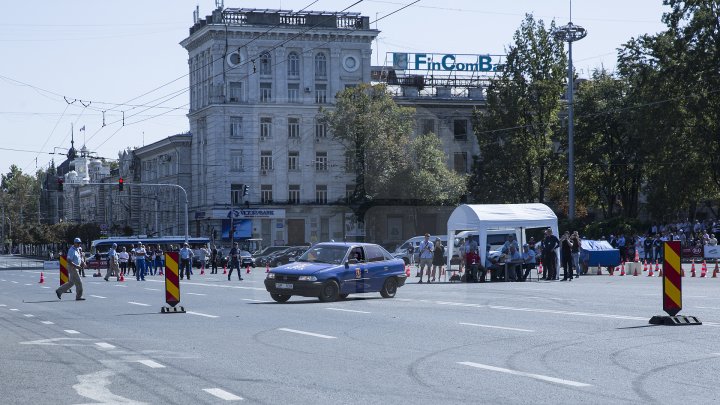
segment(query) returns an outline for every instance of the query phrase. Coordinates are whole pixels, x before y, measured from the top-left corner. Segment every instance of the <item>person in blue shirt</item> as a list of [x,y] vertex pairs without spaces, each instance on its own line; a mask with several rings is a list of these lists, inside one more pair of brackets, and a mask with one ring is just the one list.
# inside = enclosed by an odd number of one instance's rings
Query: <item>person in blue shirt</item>
[[63,293],[67,292],[73,285],[76,287],[76,300],[81,301],[86,299],[82,297],[83,293],[83,285],[78,270],[84,268],[85,264],[81,246],[81,238],[75,238],[72,246],[68,249],[67,259],[68,281],[59,287],[56,291],[57,299],[61,299]]
[[192,259],[194,255],[187,242],[180,250],[179,254],[180,260],[180,265],[179,274],[181,281],[184,275],[187,276],[187,279],[190,280],[191,270],[190,270],[192,263]]
[[119,264],[119,258],[118,254],[116,250],[118,245],[114,242],[112,246],[108,252],[108,268],[104,280],[108,281],[111,274],[117,277],[117,281],[121,280],[120,279]]
[[532,269],[536,267],[536,252],[530,248],[529,244],[525,243],[523,246],[522,258],[523,262],[523,266],[525,271],[523,276],[521,279],[522,281],[526,281]]

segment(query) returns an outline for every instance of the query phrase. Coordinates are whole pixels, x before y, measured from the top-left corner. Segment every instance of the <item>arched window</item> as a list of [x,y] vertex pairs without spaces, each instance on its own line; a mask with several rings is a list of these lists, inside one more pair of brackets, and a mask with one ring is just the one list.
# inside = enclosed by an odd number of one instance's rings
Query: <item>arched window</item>
[[300,58],[296,52],[290,52],[287,59],[287,69],[288,77],[298,77],[300,74]]
[[314,63],[315,67],[315,78],[325,78],[327,75],[327,59],[325,53],[321,52],[315,55],[315,59]]
[[272,58],[269,52],[263,52],[260,56],[260,74],[263,75],[270,75],[272,72]]

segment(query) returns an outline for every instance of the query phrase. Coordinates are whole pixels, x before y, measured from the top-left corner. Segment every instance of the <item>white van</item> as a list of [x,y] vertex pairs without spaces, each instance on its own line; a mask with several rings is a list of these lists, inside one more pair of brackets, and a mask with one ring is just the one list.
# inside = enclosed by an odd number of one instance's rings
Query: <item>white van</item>
[[[410,263],[411,259],[408,250],[411,245],[413,248],[414,263],[419,263],[419,248],[420,242],[424,241],[424,236],[417,236],[412,238],[411,238],[396,248],[396,249],[392,254],[394,258],[402,258],[406,265]],[[434,242],[439,237],[443,245],[447,248],[447,235],[431,235],[429,241]]]

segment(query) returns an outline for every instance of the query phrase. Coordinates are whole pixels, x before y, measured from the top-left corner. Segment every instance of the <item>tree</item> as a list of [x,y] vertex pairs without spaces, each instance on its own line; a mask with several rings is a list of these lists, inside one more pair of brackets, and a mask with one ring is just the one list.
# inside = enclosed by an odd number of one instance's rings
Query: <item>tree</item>
[[556,27],[553,21],[547,29],[542,20],[537,21],[528,13],[514,36],[514,42],[508,49],[506,63],[500,75],[490,83],[487,93],[487,112],[475,114],[474,125],[482,156],[474,160],[471,191],[476,201],[490,203],[516,203],[532,201],[545,202],[547,189],[552,178],[558,176],[559,168],[553,147],[553,138],[558,135],[561,98],[564,89],[565,59],[562,43],[555,39],[552,33]]
[[[2,191],[0,194],[0,205],[4,211],[5,221],[9,221],[12,229],[12,235],[7,235],[12,237],[14,243],[32,243],[32,237],[28,230],[28,226],[33,223],[37,213],[38,205],[37,206],[40,185],[36,178],[24,174],[20,168],[12,164],[8,173],[4,174],[0,177],[0,187]],[[0,218],[0,224],[4,219]]]

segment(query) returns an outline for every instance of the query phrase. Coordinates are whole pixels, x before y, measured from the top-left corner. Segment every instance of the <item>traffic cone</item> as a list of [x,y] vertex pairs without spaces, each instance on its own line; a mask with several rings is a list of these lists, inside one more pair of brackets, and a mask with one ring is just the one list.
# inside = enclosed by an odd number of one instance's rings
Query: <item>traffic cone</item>
[[640,261],[639,257],[639,253],[637,249],[635,251],[634,262],[638,262]]
[[644,263],[643,272],[647,272],[648,270],[647,260],[645,260]]
[[224,264],[223,269],[223,274],[227,274],[226,264],[225,266]]
[[[269,269],[269,264],[266,264],[266,273],[269,273],[270,267]],[[406,274],[407,272],[407,265],[406,267]]]
[[45,280],[44,279],[44,275],[42,271],[41,273],[39,283],[42,284],[43,284]]
[[659,263],[656,259],[655,273],[656,272],[658,277],[662,277],[662,271],[660,269]]
[[624,276],[626,275],[625,270],[625,266],[623,265],[625,264],[621,265],[621,269],[620,276]]
[[716,258],[716,265],[713,272],[712,278],[717,278],[717,275],[720,270],[718,266],[718,261]]
[[250,267],[248,264],[246,267],[246,274],[250,274],[251,270],[250,271]]
[[613,276],[614,274],[615,268],[611,266],[612,267],[608,267],[609,275],[609,276]]
[[205,274],[204,269],[204,267],[201,267],[201,270],[200,275],[204,275]]
[[633,276],[638,276],[638,274],[637,267],[633,266],[634,268]]
[[706,262],[704,259],[702,265],[701,269],[701,273],[700,277],[703,278],[705,278],[707,273],[707,267]]
[[653,270],[652,265],[650,265],[648,274],[646,275],[649,277],[653,277],[654,275],[654,274]]
[[409,265],[410,264],[406,265],[405,270],[406,277],[408,277],[409,278],[411,274],[411,270]]
[[540,277],[543,273],[543,269],[542,260],[539,261],[538,272],[538,276]]
[[692,259],[691,272],[691,277],[696,277],[696,271],[695,266],[694,259]]
[[124,282],[125,281],[124,277],[124,273],[121,273],[119,279],[120,282]]

